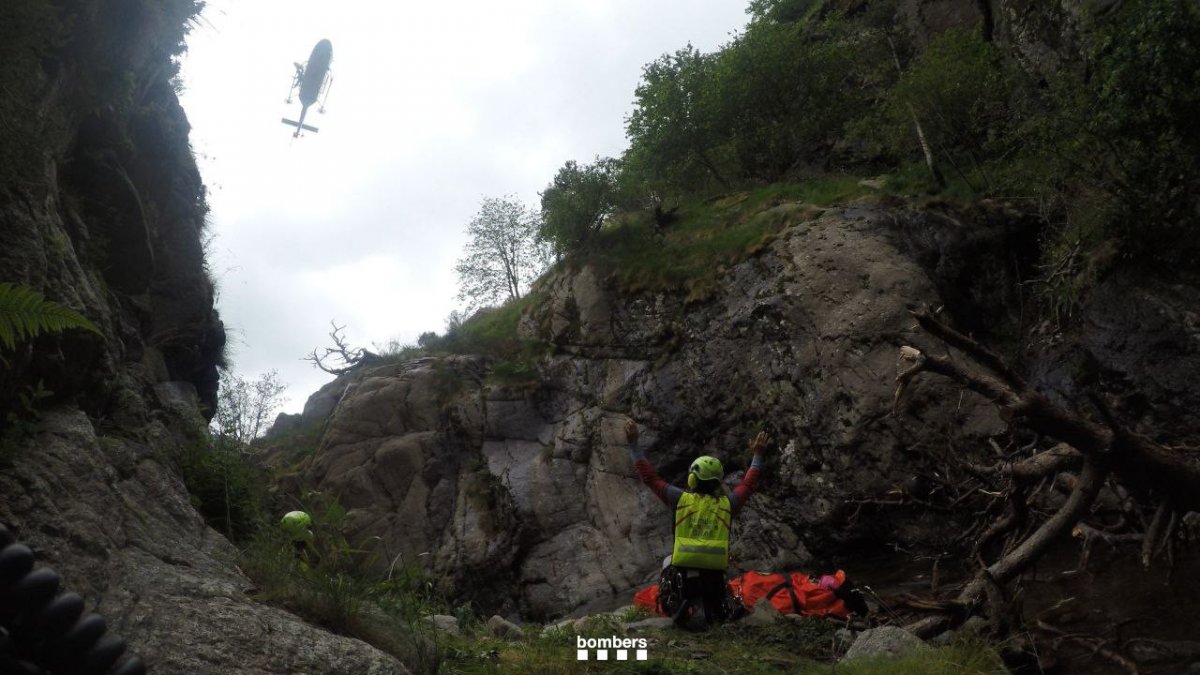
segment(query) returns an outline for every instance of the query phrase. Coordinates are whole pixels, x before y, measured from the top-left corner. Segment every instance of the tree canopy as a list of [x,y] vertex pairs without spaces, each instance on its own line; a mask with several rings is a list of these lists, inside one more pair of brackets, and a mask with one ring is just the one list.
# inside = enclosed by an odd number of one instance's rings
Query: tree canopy
[[541,194],[542,221],[540,236],[552,246],[556,256],[576,248],[599,230],[605,220],[613,211],[618,201],[618,183],[622,163],[615,159],[597,157],[594,163],[581,166],[571,159],[559,170],[551,184]]
[[464,255],[457,263],[456,269],[460,282],[459,299],[467,302],[471,310],[520,298],[531,282],[545,269],[548,257],[546,247],[539,237],[540,222],[536,214],[513,196],[499,198],[484,198],[480,209],[468,225],[469,238]]

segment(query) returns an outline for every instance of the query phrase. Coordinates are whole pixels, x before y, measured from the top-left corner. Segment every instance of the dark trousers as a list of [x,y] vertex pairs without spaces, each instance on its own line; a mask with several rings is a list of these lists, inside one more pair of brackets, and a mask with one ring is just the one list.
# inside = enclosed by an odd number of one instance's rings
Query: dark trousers
[[669,566],[663,570],[660,580],[659,598],[663,612],[672,617],[677,625],[691,629],[700,629],[729,620],[731,604],[728,586],[724,570],[703,570]]

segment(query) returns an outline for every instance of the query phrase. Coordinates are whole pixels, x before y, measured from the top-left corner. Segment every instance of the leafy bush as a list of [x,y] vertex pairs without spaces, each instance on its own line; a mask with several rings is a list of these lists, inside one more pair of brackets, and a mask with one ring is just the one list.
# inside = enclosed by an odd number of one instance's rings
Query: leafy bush
[[[428,614],[452,612],[438,583],[420,567],[391,564],[384,573],[375,553],[351,547],[343,536],[347,513],[336,501],[311,492],[300,505],[312,518],[313,540],[311,554],[305,560],[298,557],[284,530],[271,522],[262,527],[242,547],[240,566],[258,585],[255,595],[258,600],[280,605],[304,618],[333,632],[361,639],[397,657],[415,673],[436,673],[442,658],[441,638],[423,621]],[[466,618],[470,613],[459,611]]]
[[705,189],[715,184],[724,187],[730,185],[713,153],[720,143],[715,122],[711,83],[715,61],[713,55],[705,55],[690,44],[672,54],[664,55],[644,67],[641,81],[635,91],[635,108],[626,121],[626,131],[631,145],[624,159],[626,168],[650,182],[649,190],[663,194],[683,194]]
[[936,162],[948,164],[958,178],[975,194],[999,190],[988,163],[1011,154],[1020,143],[1016,132],[1031,111],[1024,76],[1014,62],[1006,58],[994,44],[984,41],[977,30],[952,29],[941,34],[907,67],[877,113],[869,118],[876,138],[900,160],[915,157],[920,150],[913,126],[919,122]]
[[1120,239],[1123,256],[1196,268],[1200,261],[1200,244],[1197,240],[1196,214],[1200,211],[1200,132],[1194,120],[1200,106],[1200,6],[1186,0],[1142,0],[1126,3],[1098,26],[1091,58],[1093,72],[1081,83],[1066,83],[1058,89],[1059,118],[1053,128],[1061,146],[1060,154],[1071,157],[1075,176],[1089,187],[1110,194],[1114,208],[1107,220],[1111,233]]
[[771,182],[825,168],[834,147],[843,137],[847,122],[856,118],[867,103],[850,56],[858,50],[858,38],[835,32],[823,25],[819,31],[810,30],[804,23],[755,23],[717,54],[713,70],[713,115],[719,143],[729,151],[715,154],[728,157],[732,166],[725,172],[736,179]]
[[598,157],[594,163],[581,166],[574,161],[568,161],[558,172],[551,183],[541,194],[541,239],[550,243],[554,251],[560,256],[575,249],[599,231],[605,220],[612,212],[618,200],[620,164],[616,159]]
[[228,440],[214,439],[189,446],[179,458],[180,473],[194,505],[209,525],[236,541],[244,540],[259,530],[263,522],[265,498],[263,476],[241,452],[241,446]]
[[820,206],[841,201],[864,191],[853,178],[835,175],[797,184],[776,184],[707,200],[690,200],[681,204],[676,222],[664,232],[657,234],[651,224],[639,214],[622,216],[600,233],[582,253],[588,262],[596,266],[601,275],[612,275],[625,290],[652,290],[686,293],[690,300],[704,300],[710,295],[722,270],[738,263],[757,252],[785,227],[811,219],[820,213]]

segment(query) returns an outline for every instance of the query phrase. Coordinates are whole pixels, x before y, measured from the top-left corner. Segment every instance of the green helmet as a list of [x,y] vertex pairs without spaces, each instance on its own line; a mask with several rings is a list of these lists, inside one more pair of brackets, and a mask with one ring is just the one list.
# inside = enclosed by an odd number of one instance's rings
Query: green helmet
[[701,456],[694,460],[689,469],[689,473],[696,476],[696,480],[703,481],[721,479],[723,476],[723,467],[720,461],[714,457],[710,456]]
[[300,511],[293,511],[284,515],[281,521],[282,528],[290,535],[294,538],[298,536],[303,536],[311,525],[312,521],[310,516],[306,512]]

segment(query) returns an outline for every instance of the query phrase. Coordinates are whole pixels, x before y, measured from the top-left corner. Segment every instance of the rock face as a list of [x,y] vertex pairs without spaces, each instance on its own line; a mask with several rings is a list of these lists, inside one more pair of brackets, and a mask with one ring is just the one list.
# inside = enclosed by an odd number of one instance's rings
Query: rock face
[[217,372],[225,340],[203,258],[204,191],[188,142],[188,123],[173,91],[171,62],[195,3],[183,0],[157,2],[98,6],[72,15],[69,36],[33,62],[43,70],[16,74],[22,82],[39,82],[38,98],[20,104],[46,122],[46,145],[18,181],[0,187],[0,280],[29,286],[89,317],[104,335],[75,331],[43,336],[4,353],[0,369],[0,520],[64,577],[63,587],[80,594],[156,673],[404,673],[400,663],[357,640],[335,636],[245,596],[251,583],[236,570],[234,547],[200,520],[175,468],[181,451],[196,443],[215,405]]
[[692,458],[705,452],[723,457],[730,483],[739,479],[749,460],[746,443],[761,424],[776,438],[762,487],[736,525],[733,558],[741,568],[777,569],[829,564],[839,553],[885,541],[930,543],[946,532],[946,523],[926,516],[886,517],[861,504],[905,487],[931,463],[930,451],[954,442],[969,445],[1003,429],[989,405],[960,399],[931,378],[913,391],[904,416],[891,418],[898,344],[916,339],[907,308],[940,300],[927,271],[901,250],[891,214],[873,207],[854,207],[824,213],[782,205],[776,209],[797,221],[758,255],[727,270],[710,300],[689,303],[677,295],[624,293],[589,267],[557,273],[540,286],[547,300],[522,321],[527,335],[555,345],[557,353],[540,360],[538,382],[508,386],[489,379],[486,361],[471,357],[433,358],[364,370],[347,386],[305,475],[318,490],[335,493],[350,510],[354,541],[380,541],[382,559],[420,560],[456,581],[459,592],[497,610],[541,617],[597,606],[655,579],[671,541],[671,514],[634,478],[622,427],[627,416],[639,423],[647,452],[664,476],[679,484]]
[[1200,380],[1200,280],[1193,274],[1179,273],[1175,284],[1133,273],[1120,273],[1100,283],[1080,309],[1080,328],[1053,345],[1036,365],[1035,375],[1040,386],[1063,402],[1079,401],[1088,391],[1099,389],[1108,394],[1116,412],[1136,430],[1164,443],[1200,447],[1200,388],[1194,384]]
[[284,611],[255,602],[245,595],[252,583],[236,571],[236,549],[204,523],[189,502],[187,492],[175,474],[167,450],[179,442],[168,428],[184,421],[170,418],[149,423],[138,437],[99,435],[85,413],[65,407],[45,412],[36,435],[19,451],[14,465],[0,473],[0,519],[20,532],[22,539],[34,547],[41,561],[63,575],[65,587],[83,596],[155,671],[163,673],[406,673],[395,660],[358,641],[329,634]]

